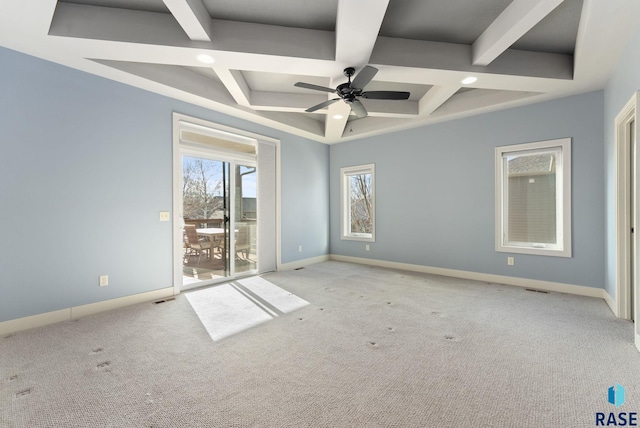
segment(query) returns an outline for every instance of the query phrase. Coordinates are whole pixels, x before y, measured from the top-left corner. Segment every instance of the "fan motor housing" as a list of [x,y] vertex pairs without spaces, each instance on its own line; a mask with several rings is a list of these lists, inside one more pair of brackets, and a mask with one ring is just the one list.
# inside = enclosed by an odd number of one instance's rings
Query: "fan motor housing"
[[353,102],[357,96],[361,96],[362,90],[358,88],[353,88],[349,82],[339,85],[336,89],[336,91],[343,100],[347,102]]
[[344,84],[340,84],[337,88],[337,92],[342,95],[345,95],[351,93],[353,89],[350,83],[342,83]]

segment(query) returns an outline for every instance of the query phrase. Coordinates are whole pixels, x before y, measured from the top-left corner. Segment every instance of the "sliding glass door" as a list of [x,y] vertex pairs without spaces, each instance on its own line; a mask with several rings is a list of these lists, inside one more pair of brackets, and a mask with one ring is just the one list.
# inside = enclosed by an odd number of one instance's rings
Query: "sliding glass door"
[[277,234],[277,174],[278,144],[277,140],[180,114],[173,113],[173,267],[173,288],[177,295],[183,290],[231,280],[235,278],[275,270],[277,266],[278,245]]
[[256,166],[252,163],[218,155],[213,150],[182,150],[182,232],[183,236],[182,279],[182,289],[192,288],[230,279],[239,274],[251,274],[257,272],[257,244],[256,223],[257,219]]
[[229,163],[213,159],[209,159],[193,153],[182,157],[182,172],[183,178],[182,189],[183,211],[183,286],[198,285],[203,281],[208,281],[225,278],[230,275],[228,238],[229,186]]

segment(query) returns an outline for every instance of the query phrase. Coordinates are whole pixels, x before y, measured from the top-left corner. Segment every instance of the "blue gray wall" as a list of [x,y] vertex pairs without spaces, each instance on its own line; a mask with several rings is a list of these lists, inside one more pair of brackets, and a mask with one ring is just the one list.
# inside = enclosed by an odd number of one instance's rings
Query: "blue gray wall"
[[[334,254],[474,272],[518,277],[594,287],[604,287],[604,225],[603,110],[603,91],[576,96],[424,127],[332,146],[330,151],[331,215],[330,250]],[[507,266],[506,259],[509,254],[495,252],[494,147],[499,146],[552,139],[572,137],[572,206],[573,258],[564,258],[514,254],[516,266]],[[366,163],[376,163],[376,242],[371,244],[369,253],[365,251],[365,243],[340,240],[340,211],[339,168]]]
[[[287,200],[281,212],[283,235],[281,250],[282,263],[288,263],[304,259],[327,255],[329,251],[329,177],[328,173],[329,159],[329,146],[322,144],[313,145],[291,144],[286,144],[282,156],[282,164],[286,166],[287,175],[283,172],[282,176],[283,198],[286,190]],[[301,245],[302,251],[298,251]]]
[[605,89],[605,115],[604,119],[605,129],[605,183],[606,197],[605,201],[606,221],[606,289],[610,296],[616,298],[615,275],[615,249],[616,245],[615,212],[615,158],[614,154],[615,142],[615,118],[636,91],[640,90],[640,55],[638,55],[638,46],[640,46],[640,27],[629,41],[626,50],[622,52],[621,60],[615,72],[609,81]]
[[[7,320],[139,293],[172,286],[172,244],[171,223],[158,222],[158,212],[172,210],[172,112],[177,112],[281,139],[282,259],[283,263],[328,254],[328,147],[321,144],[15,52],[0,47],[0,201],[0,322]],[[97,287],[100,274],[109,274],[109,287]],[[298,245],[303,245],[304,253],[297,252]]]

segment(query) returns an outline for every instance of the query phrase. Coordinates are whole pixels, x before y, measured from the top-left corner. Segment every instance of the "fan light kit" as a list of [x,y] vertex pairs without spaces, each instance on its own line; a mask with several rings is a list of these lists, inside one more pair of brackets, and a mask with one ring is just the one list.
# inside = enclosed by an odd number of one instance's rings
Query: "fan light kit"
[[334,89],[317,85],[301,82],[297,82],[294,86],[307,89],[337,94],[339,98],[332,99],[311,107],[305,110],[307,112],[313,112],[326,107],[340,100],[342,100],[350,105],[352,112],[359,118],[366,117],[368,114],[364,106],[358,98],[363,98],[383,100],[407,100],[410,96],[410,92],[396,91],[370,91],[366,92],[362,90],[373,78],[379,69],[366,65],[355,77],[352,83],[351,78],[355,73],[355,68],[351,67],[344,69],[344,75],[348,78],[348,82],[339,85]]
[[465,78],[460,82],[463,84],[471,84],[476,82],[478,77],[470,76]]
[[207,54],[200,54],[196,56],[197,60],[205,64],[211,64],[215,62],[215,59],[209,55]]

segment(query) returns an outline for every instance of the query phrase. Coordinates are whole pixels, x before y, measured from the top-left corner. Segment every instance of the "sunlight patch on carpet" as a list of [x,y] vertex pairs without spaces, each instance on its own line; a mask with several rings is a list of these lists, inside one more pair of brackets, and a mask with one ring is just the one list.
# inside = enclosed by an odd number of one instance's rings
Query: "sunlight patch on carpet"
[[304,300],[259,277],[252,277],[230,283],[192,292],[186,293],[186,297],[212,339],[217,341],[265,322],[279,315],[293,311],[309,304]]
[[291,293],[260,277],[252,277],[236,281],[239,284],[283,313],[288,313],[305,306],[310,303]]

